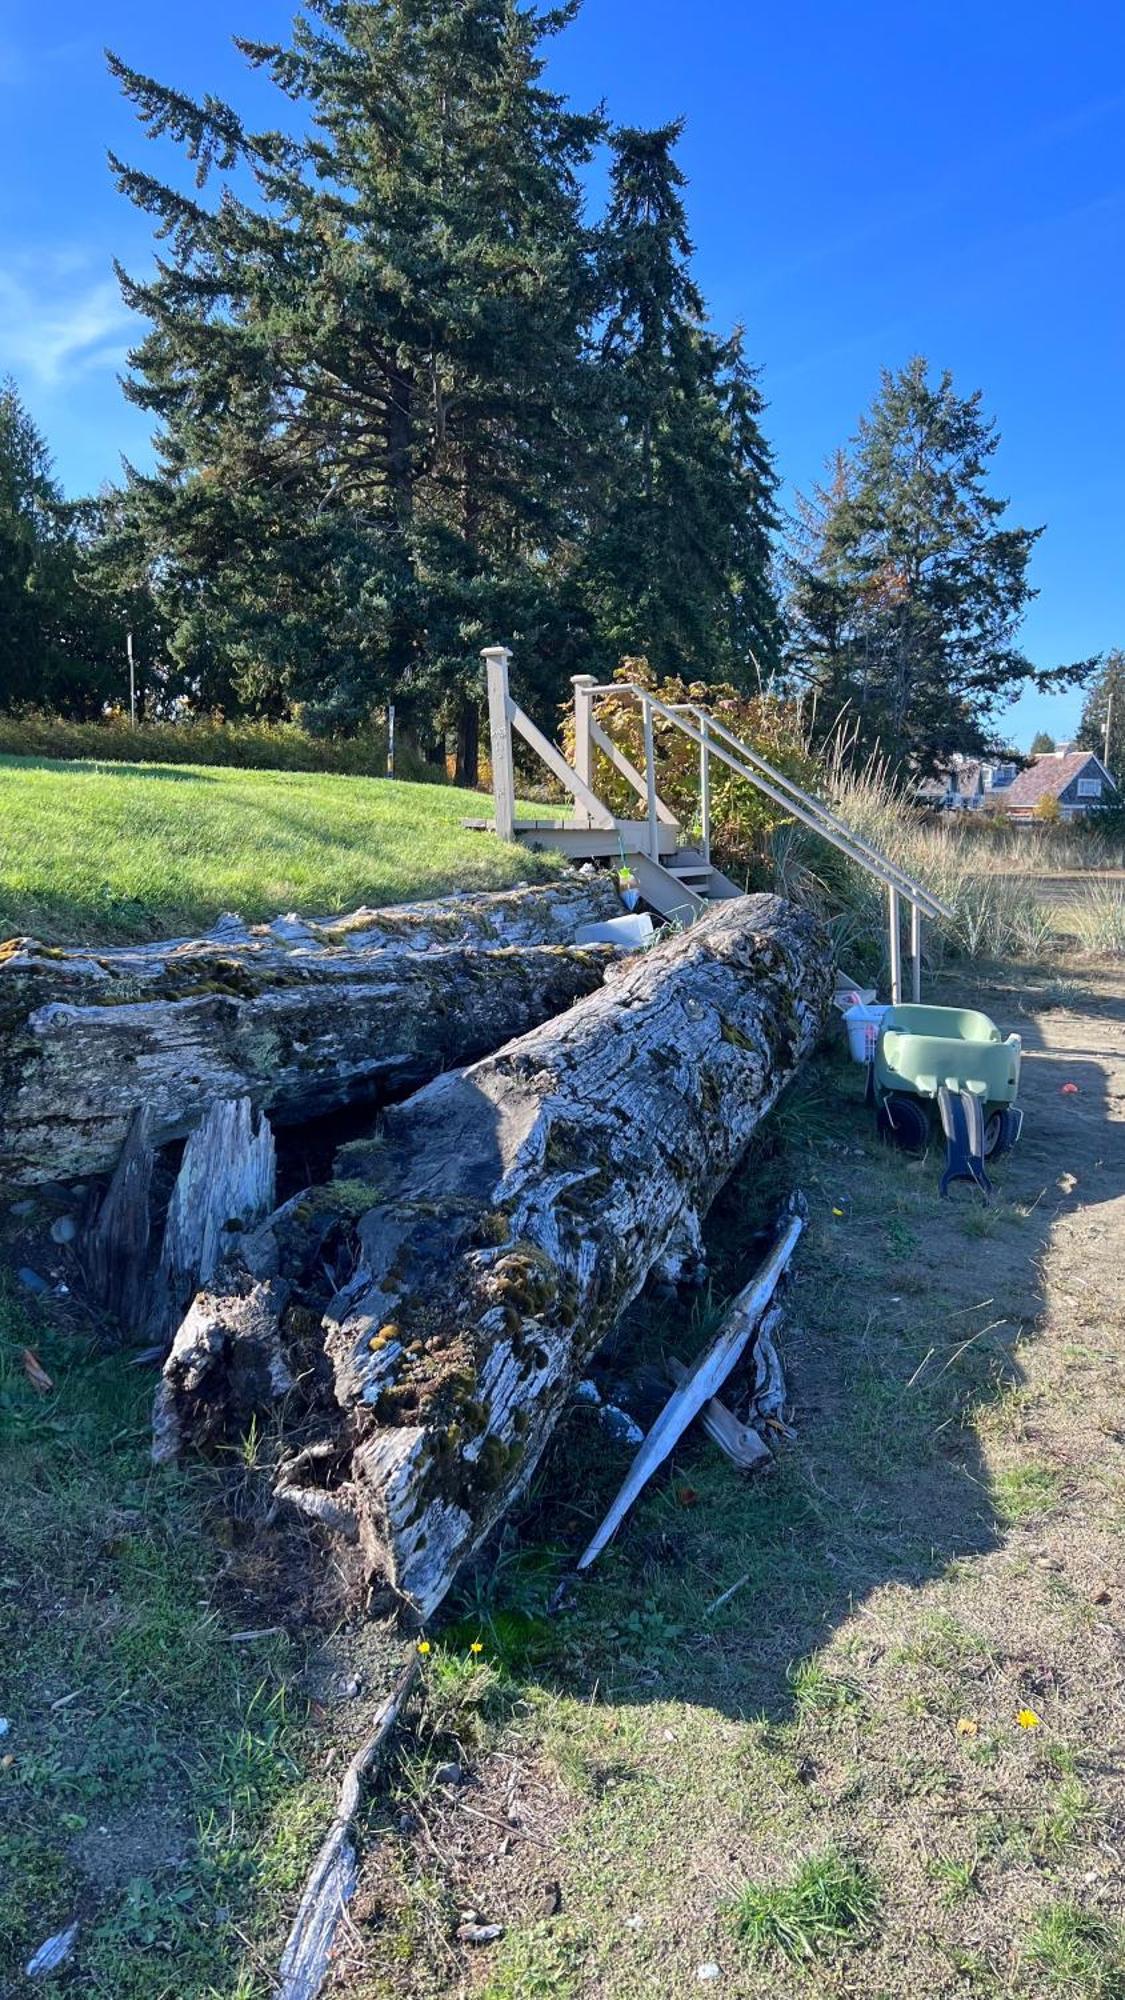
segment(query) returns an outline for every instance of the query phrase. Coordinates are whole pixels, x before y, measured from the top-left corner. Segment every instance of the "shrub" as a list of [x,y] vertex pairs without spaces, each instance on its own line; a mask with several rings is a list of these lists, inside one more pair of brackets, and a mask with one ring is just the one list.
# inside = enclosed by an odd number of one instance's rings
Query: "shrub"
[[[808,746],[797,704],[768,694],[746,695],[729,685],[704,686],[674,678],[661,680],[643,659],[627,659],[613,678],[647,688],[667,706],[700,703],[735,735],[808,791],[819,789],[819,764]],[[785,810],[712,757],[711,762],[712,849],[720,865],[742,875],[762,871],[772,830],[790,821]],[[658,792],[687,830],[699,825],[700,749],[670,721],[655,714],[653,731]],[[624,692],[599,699],[595,709],[598,722],[642,774],[645,762],[642,710],[635,698]],[[600,750],[595,752],[593,789],[619,817],[643,818],[644,802]],[[566,756],[574,760],[574,711],[566,711],[563,728]]]
[[[351,737],[315,736],[295,722],[275,723],[246,719],[228,721],[202,715],[175,721],[145,721],[132,725],[124,715],[112,715],[97,722],[75,722],[39,711],[0,715],[0,755],[105,762],[181,764],[319,772],[346,775],[384,776],[386,772],[386,730],[373,724]],[[396,777],[443,782],[443,768],[427,764],[400,738],[396,750]]]

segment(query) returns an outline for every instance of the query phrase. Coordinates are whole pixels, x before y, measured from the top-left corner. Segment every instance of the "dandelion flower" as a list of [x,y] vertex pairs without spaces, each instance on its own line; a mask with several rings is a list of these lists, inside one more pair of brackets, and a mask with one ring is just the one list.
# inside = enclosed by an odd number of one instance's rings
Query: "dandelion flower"
[[429,1640],[422,1638],[417,1643],[417,1652],[424,1657],[430,1655],[431,1647]]
[[471,1654],[476,1655],[480,1655],[483,1650],[483,1643],[478,1639],[471,1642],[469,1649]]
[[962,1717],[956,1723],[956,1733],[962,1737],[970,1737],[976,1735],[978,1731],[978,1725],[976,1721],[970,1718]]
[[1020,1710],[1017,1716],[1018,1725],[1023,1729],[1030,1730],[1039,1727],[1041,1720],[1035,1711],[1029,1708],[1025,1708]]

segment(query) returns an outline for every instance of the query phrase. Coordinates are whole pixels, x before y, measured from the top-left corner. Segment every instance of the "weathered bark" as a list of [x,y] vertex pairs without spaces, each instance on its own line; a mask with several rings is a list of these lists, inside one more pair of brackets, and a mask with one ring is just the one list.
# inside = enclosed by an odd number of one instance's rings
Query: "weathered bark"
[[141,1333],[145,1317],[154,1155],[151,1134],[151,1117],[147,1105],[142,1104],[134,1111],[115,1171],[81,1247],[81,1262],[91,1294],[126,1329]]
[[208,1101],[246,1096],[277,1123],[291,1123],[399,1092],[499,1045],[599,986],[610,953],[569,943],[576,928],[620,907],[612,882],[596,877],[567,879],[553,888],[356,914],[331,931],[290,918],[253,932],[235,924],[208,939],[101,952],[46,952],[29,941],[16,941],[0,962],[0,1175],[17,1182],[74,1178],[113,1168],[138,1105],[150,1107],[152,1144],[161,1145],[193,1131]]
[[[830,999],[830,951],[813,918],[770,896],[734,900],[639,960],[616,967],[606,988],[460,1074],[443,1076],[387,1115],[378,1144],[345,1147],[336,1168],[343,1179],[316,1193],[338,1224],[361,1185],[370,1204],[351,1229],[348,1273],[323,1320],[346,1450],[335,1462],[369,1562],[421,1616],[434,1610],[461,1563],[481,1542],[529,1478],[576,1378],[656,1264],[681,1247],[694,1254],[700,1219],[820,1031]],[[291,1205],[247,1240],[241,1290],[295,1274]],[[180,1430],[191,1431],[222,1403],[225,1389],[214,1364],[200,1410],[178,1389]],[[224,1301],[212,1298],[207,1308],[221,1329]],[[308,1484],[330,1488],[322,1467]]]

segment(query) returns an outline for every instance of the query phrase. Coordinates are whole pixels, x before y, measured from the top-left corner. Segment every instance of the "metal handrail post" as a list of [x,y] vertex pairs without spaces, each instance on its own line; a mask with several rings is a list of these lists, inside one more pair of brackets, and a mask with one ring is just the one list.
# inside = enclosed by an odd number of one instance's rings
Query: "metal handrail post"
[[702,739],[700,750],[700,795],[701,851],[704,860],[709,866],[711,859],[711,810],[710,787],[710,745],[708,719],[704,712],[699,712],[700,731]]
[[922,952],[922,918],[918,902],[912,902],[910,927],[911,939],[911,956],[912,964],[911,973],[912,999],[916,1005],[921,1000]]
[[902,974],[899,896],[897,888],[888,883],[887,891],[890,968],[891,1006],[898,1006],[902,1000]]
[[646,693],[642,693],[642,705],[645,763],[646,799],[650,856],[654,862],[659,860],[659,828],[655,774],[655,757],[652,698]]

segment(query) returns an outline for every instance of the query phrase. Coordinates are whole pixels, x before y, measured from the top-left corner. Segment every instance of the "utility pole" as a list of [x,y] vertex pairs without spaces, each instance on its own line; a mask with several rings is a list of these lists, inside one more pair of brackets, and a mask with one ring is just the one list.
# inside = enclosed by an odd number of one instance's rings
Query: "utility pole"
[[1103,747],[1104,751],[1103,760],[1107,773],[1113,778],[1113,773],[1109,762],[1113,705],[1113,688],[1111,687],[1108,693]]
[[390,702],[387,709],[387,741],[386,774],[388,778],[393,779],[395,775],[395,704]]
[[126,634],[126,646],[129,675],[129,694],[131,727],[135,727],[136,721],[136,700],[135,671],[133,647],[133,636],[131,630]]

